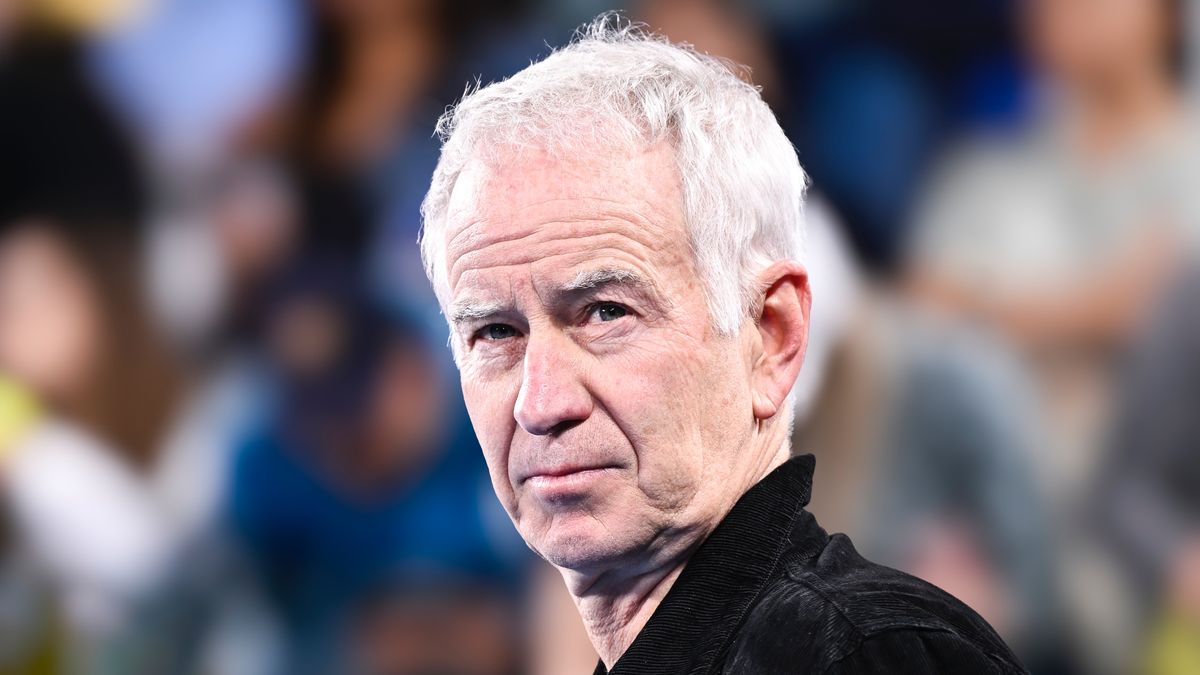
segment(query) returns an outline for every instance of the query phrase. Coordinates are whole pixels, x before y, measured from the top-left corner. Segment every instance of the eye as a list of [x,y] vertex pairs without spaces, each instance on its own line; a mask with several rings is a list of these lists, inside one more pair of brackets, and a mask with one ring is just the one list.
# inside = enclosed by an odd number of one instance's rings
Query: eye
[[513,327],[506,324],[493,323],[485,326],[476,332],[475,337],[479,339],[496,341],[503,340],[517,336],[519,332]]
[[593,306],[590,315],[595,317],[602,322],[608,322],[616,320],[628,315],[628,310],[624,306],[614,303],[600,303]]

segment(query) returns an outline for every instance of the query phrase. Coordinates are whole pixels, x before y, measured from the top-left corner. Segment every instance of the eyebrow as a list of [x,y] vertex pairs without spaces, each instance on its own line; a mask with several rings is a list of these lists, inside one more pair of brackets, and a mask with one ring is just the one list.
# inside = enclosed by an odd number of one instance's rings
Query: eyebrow
[[[607,286],[622,285],[640,289],[650,288],[650,284],[644,277],[628,269],[614,268],[603,268],[592,270],[586,270],[579,273],[569,281],[553,291],[558,295],[569,295],[590,291]],[[497,302],[478,302],[467,300],[453,305],[448,314],[452,324],[457,325],[501,314],[508,309],[508,304]]]
[[505,307],[502,303],[478,303],[469,301],[454,305],[451,309],[450,313],[450,321],[456,325],[466,322],[483,318],[497,314],[503,311]]
[[591,290],[604,286],[613,285],[626,285],[643,288],[649,285],[645,279],[636,273],[626,269],[614,268],[604,268],[595,270],[587,270],[579,273],[569,282],[558,289],[564,293],[574,293],[582,291]]

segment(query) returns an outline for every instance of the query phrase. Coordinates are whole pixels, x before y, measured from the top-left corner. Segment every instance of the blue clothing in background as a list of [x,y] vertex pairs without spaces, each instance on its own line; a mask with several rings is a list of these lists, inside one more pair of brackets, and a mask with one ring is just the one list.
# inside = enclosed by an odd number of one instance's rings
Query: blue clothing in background
[[272,431],[258,435],[244,446],[234,468],[229,516],[233,526],[268,585],[267,592],[279,609],[292,645],[289,661],[306,672],[320,672],[322,658],[333,658],[331,644],[349,613],[377,589],[426,589],[430,587],[481,588],[511,596],[515,605],[524,588],[523,577],[532,559],[494,496],[480,449],[459,401],[443,446],[416,475],[400,477],[393,489],[358,497],[335,485],[305,460],[307,449],[291,446],[283,433]]

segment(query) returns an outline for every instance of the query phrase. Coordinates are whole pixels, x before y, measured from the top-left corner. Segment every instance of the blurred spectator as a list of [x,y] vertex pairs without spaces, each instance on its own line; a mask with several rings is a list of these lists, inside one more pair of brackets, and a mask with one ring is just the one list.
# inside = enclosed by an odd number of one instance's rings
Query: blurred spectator
[[[411,640],[423,632],[439,645],[475,629],[490,644],[503,646],[496,663],[460,672],[504,673],[516,663],[515,640],[502,638],[516,627],[528,559],[490,493],[480,453],[440,363],[418,324],[389,318],[374,308],[344,271],[307,267],[304,275],[290,278],[278,294],[265,325],[281,392],[278,411],[267,427],[243,448],[234,475],[231,509],[234,527],[250,552],[283,619],[288,642],[284,673],[335,672],[358,659],[395,663],[405,655],[412,672],[442,672],[426,659],[441,658],[445,667],[470,665],[453,650],[433,650],[433,643],[407,655],[393,654],[381,632],[405,629],[389,640]],[[422,599],[425,590],[432,584],[441,590]],[[437,609],[413,610],[433,602]]]
[[[49,675],[59,672],[63,666],[64,654],[60,615],[53,603],[50,585],[42,568],[23,546],[15,532],[7,502],[0,499],[0,675]],[[6,460],[29,431],[37,425],[41,412],[34,399],[24,387],[14,380],[0,374],[0,477],[5,471]]]
[[903,3],[884,0],[861,0],[857,2],[817,2],[791,3],[802,21],[768,23],[784,89],[780,101],[771,101],[799,152],[806,170],[843,219],[848,237],[868,272],[892,275],[900,264],[916,194],[947,133],[966,123],[1006,124],[1021,108],[1019,76],[1014,64],[1011,19],[1013,2],[984,0],[925,0]]
[[127,620],[142,595],[166,573],[179,548],[210,524],[221,501],[229,435],[254,406],[219,387],[192,387],[148,317],[137,272],[138,248],[128,233],[101,227],[66,226],[50,221],[25,221],[0,238],[0,371],[46,413],[34,418],[11,440],[2,471],[2,494],[12,513],[19,551],[29,556],[62,605],[72,668],[88,667]]
[[[1044,76],[1050,113],[1025,137],[969,149],[951,162],[935,187],[920,225],[911,263],[918,291],[994,323],[1030,346],[1108,345],[1127,337],[1173,242],[1193,246],[1200,221],[1200,204],[1187,182],[1200,159],[1196,123],[1184,105],[1178,64],[1181,39],[1180,2],[1109,0],[1097,4],[1066,0],[1026,0],[1025,20],[1030,52]],[[1090,21],[1077,20],[1088,11]]]
[[420,675],[424,674],[487,675],[513,675],[521,671],[519,658],[524,637],[513,617],[512,602],[495,588],[457,584],[447,586],[435,583],[417,587],[385,588],[372,592],[355,612],[349,635],[350,662],[345,671],[357,675]]
[[932,582],[969,604],[992,624],[1034,672],[1055,672],[1068,657],[1055,635],[1056,615],[1044,506],[1031,472],[1037,425],[1021,370],[1003,347],[979,333],[919,311],[864,280],[829,212],[816,200],[809,209],[810,272],[814,291],[812,329],[803,378],[798,382],[799,406],[794,448],[817,455],[818,469],[837,489],[814,491],[810,508],[829,530],[848,533],[866,555]]
[[[287,0],[106,0],[110,3],[140,5],[142,10],[108,30],[98,32],[89,39],[87,54],[88,73],[125,125],[136,132],[139,148],[148,164],[154,167],[156,182],[170,182],[200,172],[229,158],[230,151],[278,108],[289,91],[303,54],[304,20],[303,4]],[[54,0],[60,3],[89,4],[95,0]]]
[[1025,0],[1021,5],[1026,50],[1036,71],[1044,108],[1035,125],[1018,135],[994,137],[967,145],[947,161],[919,216],[908,269],[911,290],[930,303],[982,322],[1019,346],[1036,379],[1036,404],[1049,425],[1036,456],[1038,473],[1052,499],[1055,541],[1064,551],[1064,578],[1074,611],[1070,628],[1086,640],[1090,667],[1121,672],[1131,658],[1133,627],[1127,593],[1114,577],[1111,562],[1097,551],[1078,523],[1078,509],[1097,468],[1102,433],[1113,406],[1114,367],[1173,266],[1196,251],[1200,226],[1200,200],[1192,182],[1200,167],[1200,128],[1183,94],[1184,3],[1171,0]]
[[246,357],[253,347],[255,326],[263,309],[265,286],[287,265],[297,245],[300,215],[296,191],[280,168],[270,162],[232,161],[217,167],[201,181],[193,177],[188,195],[176,195],[177,201],[159,211],[148,233],[146,245],[147,290],[155,315],[171,339],[199,369],[237,368],[237,359]]
[[[1192,244],[1200,221],[1200,206],[1187,182],[1200,158],[1196,125],[1184,103],[1176,65],[1181,42],[1179,2],[1107,0],[1096,5],[1069,0],[1027,0],[1025,18],[1030,52],[1046,78],[1049,115],[1024,137],[969,149],[950,163],[928,201],[913,250],[911,269],[917,291],[925,296],[991,322],[1032,348],[1106,346],[1124,341],[1163,271],[1171,243]],[[1086,11],[1092,20],[1077,20]]]
[[445,326],[423,272],[416,241],[421,224],[419,210],[440,149],[432,127],[444,108],[458,98],[467,82],[504,78],[526,65],[531,56],[545,50],[553,31],[527,11],[526,0],[446,2],[373,0],[349,2],[314,0],[312,38],[308,67],[286,127],[289,164],[297,176],[303,198],[302,248],[326,255],[357,256],[376,294],[389,304],[401,305],[420,315],[443,332]]
[[743,77],[762,88],[765,99],[776,109],[783,101],[779,75],[764,32],[754,17],[742,8],[717,0],[643,0],[637,8],[636,17],[647,24],[650,29],[660,33],[677,42],[687,42],[703,52],[718,55],[744,67]]
[[594,668],[599,658],[585,630],[573,599],[566,589],[560,573],[548,563],[539,562],[539,571],[534,575],[530,623],[533,639],[531,664],[526,672],[536,675],[551,675],[564,672],[585,672]]
[[[421,266],[416,256],[417,208],[437,155],[431,125],[441,107],[433,96],[445,72],[451,15],[445,3],[366,0],[355,2],[315,2],[313,8],[313,42],[307,74],[291,112],[288,153],[301,190],[303,215],[301,249],[369,266],[364,270],[378,278],[380,293],[414,308],[432,304],[424,284],[419,284]],[[402,231],[394,231],[400,218]]]
[[1150,647],[1145,673],[1185,673],[1200,667],[1200,654],[1193,646],[1200,643],[1200,453],[1200,421],[1194,413],[1200,403],[1200,312],[1196,309],[1200,293],[1200,275],[1194,267],[1178,280],[1155,310],[1148,330],[1144,330],[1124,371],[1119,390],[1121,404],[1094,499],[1096,511],[1134,582],[1139,601],[1135,609],[1144,618]]
[[175,370],[138,308],[137,287],[128,262],[133,249],[110,233],[78,230],[38,222],[22,224],[0,239],[0,370],[28,389],[48,414],[18,438],[4,463],[4,490],[11,505],[17,536],[54,583],[75,636],[87,643],[113,629],[138,589],[159,570],[171,542],[170,521],[182,515],[166,509],[176,496],[153,494],[153,475],[162,464],[164,441],[181,393]]
[[304,56],[305,13],[302,5],[284,0],[153,0],[130,21],[88,39],[86,70],[103,100],[131,133],[135,148],[148,176],[148,204],[137,223],[146,229],[147,290],[156,318],[170,337],[201,370],[216,364],[224,368],[247,344],[261,286],[284,262],[299,228],[298,197],[273,147]]
[[128,136],[106,106],[87,75],[82,49],[77,40],[50,29],[29,30],[0,52],[0,166],[0,223],[10,224],[14,219],[32,214],[75,221],[102,222],[132,226],[139,223],[147,201],[141,164]]

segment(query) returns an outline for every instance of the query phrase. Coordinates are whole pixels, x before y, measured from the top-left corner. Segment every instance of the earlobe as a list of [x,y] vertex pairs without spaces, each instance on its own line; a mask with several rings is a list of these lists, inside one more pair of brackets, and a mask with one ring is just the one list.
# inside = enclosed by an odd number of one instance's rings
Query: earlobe
[[773,400],[765,395],[756,388],[753,394],[753,403],[752,405],[754,417],[759,420],[765,420],[774,416],[778,411],[778,407]]
[[802,365],[807,342],[811,300],[806,269],[799,263],[794,261],[780,261],[764,270],[760,278],[765,289],[756,318],[761,347],[761,351],[754,365],[753,379],[754,391],[754,416],[759,419],[767,419],[775,415],[784,404]]

